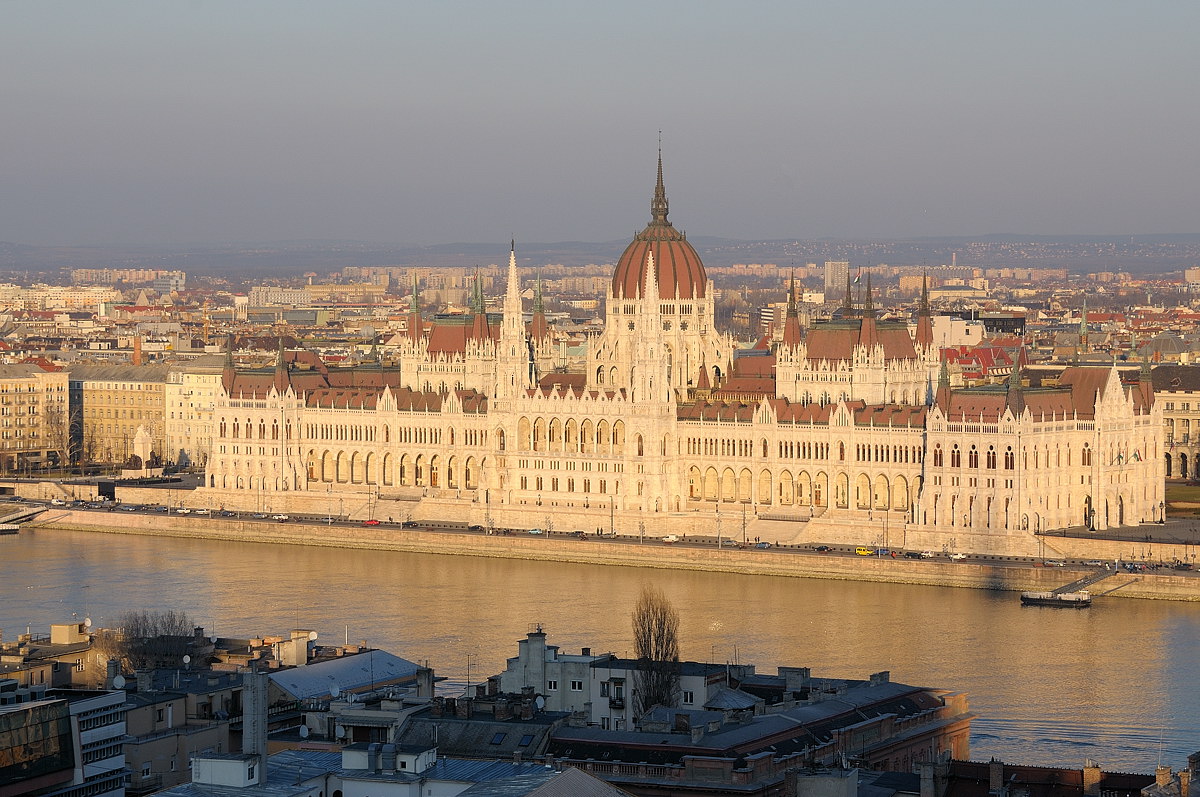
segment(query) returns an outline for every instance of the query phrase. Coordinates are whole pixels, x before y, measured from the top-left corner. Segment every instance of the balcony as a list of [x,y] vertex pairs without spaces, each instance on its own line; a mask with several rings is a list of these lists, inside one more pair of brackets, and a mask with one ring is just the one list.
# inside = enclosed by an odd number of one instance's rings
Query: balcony
[[609,705],[611,709],[618,710],[624,710],[625,706],[625,699],[622,697],[609,697]]

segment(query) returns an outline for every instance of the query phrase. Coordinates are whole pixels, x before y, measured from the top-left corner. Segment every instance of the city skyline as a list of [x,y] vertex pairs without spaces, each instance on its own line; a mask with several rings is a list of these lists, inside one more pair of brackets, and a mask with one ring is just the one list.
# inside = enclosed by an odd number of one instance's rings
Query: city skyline
[[1194,232],[1196,154],[1187,136],[1200,114],[1185,98],[1199,59],[1187,35],[1200,21],[1200,10],[1180,4],[1154,17],[1119,3],[1013,4],[987,10],[933,2],[900,6],[885,3],[728,6],[715,4],[471,7],[354,3],[344,7],[214,3],[181,6],[26,4],[9,8],[0,94],[8,121],[0,201],[0,240],[37,245],[344,239],[419,244],[497,240],[620,240],[645,223],[644,201],[661,131],[673,221],[683,230],[732,239],[986,235],[1108,235]]

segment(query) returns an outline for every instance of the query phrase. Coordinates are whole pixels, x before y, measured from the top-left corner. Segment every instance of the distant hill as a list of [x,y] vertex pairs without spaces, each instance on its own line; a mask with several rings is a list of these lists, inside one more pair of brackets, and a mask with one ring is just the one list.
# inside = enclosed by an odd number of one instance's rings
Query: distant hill
[[[828,239],[747,241],[709,237],[688,238],[709,267],[741,263],[798,264],[843,258],[857,265],[947,265],[955,255],[959,266],[1000,267],[1063,267],[1078,271],[1118,270],[1145,273],[1169,271],[1200,265],[1200,233],[1118,236],[1041,236],[1010,234],[877,240]],[[153,246],[95,246],[43,247],[0,241],[0,272],[32,274],[84,267],[154,267],[182,269],[192,274],[248,278],[294,276],[310,271],[324,274],[347,266],[466,267],[506,262],[509,242],[451,243],[426,246],[331,240],[314,240]],[[624,239],[602,242],[520,242],[517,254],[523,264],[551,264],[574,265],[614,263],[629,241]]]

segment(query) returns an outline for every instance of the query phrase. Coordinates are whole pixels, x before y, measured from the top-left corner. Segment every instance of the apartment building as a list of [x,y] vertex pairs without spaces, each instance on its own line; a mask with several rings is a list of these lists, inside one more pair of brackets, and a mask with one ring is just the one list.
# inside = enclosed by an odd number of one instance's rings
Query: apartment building
[[66,461],[70,458],[67,374],[61,371],[47,371],[36,364],[0,365],[0,473],[18,473]]
[[88,462],[124,463],[136,452],[135,441],[149,437],[149,455],[162,459],[166,450],[165,387],[171,366],[157,365],[76,365],[70,369],[69,384],[72,431],[83,458]]

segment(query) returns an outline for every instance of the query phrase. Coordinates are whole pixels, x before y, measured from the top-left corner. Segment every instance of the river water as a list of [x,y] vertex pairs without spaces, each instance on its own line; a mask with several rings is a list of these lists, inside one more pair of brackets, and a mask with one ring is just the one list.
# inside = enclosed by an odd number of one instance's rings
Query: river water
[[171,608],[186,611],[211,634],[246,637],[315,628],[325,643],[364,641],[411,660],[429,663],[440,676],[476,682],[501,670],[525,634],[539,624],[560,648],[632,653],[630,613],[643,583],[658,585],[681,613],[681,654],[697,661],[754,663],[765,672],[780,664],[811,667],[814,677],[862,677],[887,669],[895,681],[967,692],[973,712],[972,758],[1078,767],[1089,757],[1110,771],[1150,772],[1160,762],[1179,768],[1200,743],[1200,604],[1101,598],[1087,611],[1020,606],[1016,594],[944,588],[400,553],[68,532],[43,529],[0,538],[0,628],[8,641],[27,628],[45,634],[50,624],[89,617],[101,627],[129,608]]

